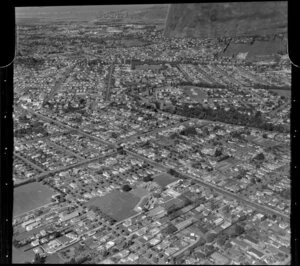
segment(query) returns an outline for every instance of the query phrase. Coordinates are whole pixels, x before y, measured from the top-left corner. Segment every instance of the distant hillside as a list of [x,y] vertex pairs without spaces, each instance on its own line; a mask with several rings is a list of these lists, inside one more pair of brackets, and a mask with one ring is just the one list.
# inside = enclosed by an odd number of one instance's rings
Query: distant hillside
[[282,55],[287,53],[287,44],[285,40],[283,39],[275,38],[277,39],[272,39],[264,41],[256,41],[253,43],[231,43],[223,54],[224,56],[235,57],[233,58],[238,57],[239,54],[245,53],[247,60],[258,60],[264,58],[264,56],[269,56],[278,54]]
[[169,9],[168,16],[166,20],[165,31],[165,35],[169,37],[205,37],[210,38],[227,36],[231,37],[245,35],[260,35],[282,33],[287,32],[287,2],[237,2],[235,3],[210,3],[188,4],[172,4]]
[[160,19],[164,20],[166,18],[168,6],[167,4],[157,6],[152,4],[142,4],[138,5],[108,5],[86,6],[59,6],[37,7],[16,7],[16,21],[18,25],[25,24],[36,24],[60,21],[90,21],[96,19],[104,14],[122,14],[126,13],[130,16],[133,14],[142,19],[154,19]]
[[166,4],[162,4],[160,5],[156,5],[143,10],[139,11],[137,15],[142,18],[151,19],[165,19],[167,15],[168,7],[168,5]]

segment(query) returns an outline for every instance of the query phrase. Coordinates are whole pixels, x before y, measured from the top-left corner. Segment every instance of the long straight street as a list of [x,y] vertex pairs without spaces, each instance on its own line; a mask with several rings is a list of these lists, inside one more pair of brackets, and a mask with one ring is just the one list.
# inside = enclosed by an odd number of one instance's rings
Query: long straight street
[[[270,208],[251,201],[241,197],[229,191],[222,188],[198,179],[198,178],[188,175],[184,173],[179,173],[187,178],[192,179],[204,186],[212,189],[232,198],[237,200],[254,208],[265,213],[277,215],[286,219],[290,219],[288,216],[275,210]],[[44,116],[32,110],[27,108],[28,111],[47,121],[49,121],[72,130],[74,130],[103,144],[103,143],[110,146],[116,147],[114,144],[106,142],[98,138],[92,136],[78,129],[73,128],[66,125],[58,121]],[[140,159],[144,160],[158,168],[167,171],[169,168],[161,164],[147,158],[131,151],[126,149],[127,153]],[[64,170],[77,166],[93,161],[98,159],[88,160],[82,161],[71,166],[67,166],[59,169],[40,174],[35,178],[41,178],[49,174],[51,174]],[[186,121],[182,123],[189,123]]]

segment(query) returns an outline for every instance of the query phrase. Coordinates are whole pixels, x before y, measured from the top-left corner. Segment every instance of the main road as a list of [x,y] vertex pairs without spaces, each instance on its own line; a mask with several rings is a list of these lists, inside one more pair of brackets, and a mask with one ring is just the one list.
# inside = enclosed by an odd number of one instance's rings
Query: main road
[[[193,176],[177,171],[180,174],[184,177],[188,179],[192,179],[194,180],[203,186],[210,188],[220,193],[229,197],[237,200],[249,206],[261,211],[265,213],[278,215],[279,216],[285,219],[289,220],[289,216],[286,215],[277,211],[266,206],[263,206],[257,203],[253,202],[241,197],[240,196],[222,188],[214,185],[210,183],[205,182]],[[126,150],[127,153],[133,156],[139,157],[141,159],[148,162],[150,164],[163,169],[167,171],[169,168],[163,165],[145,157],[128,150]]]
[[56,81],[54,85],[51,89],[49,93],[44,99],[43,103],[45,103],[55,95],[57,91],[59,91],[62,85],[67,79],[68,78],[70,73],[73,71],[77,64],[78,63],[74,63],[73,65],[66,67],[62,76],[57,80]]
[[109,101],[111,92],[111,80],[114,69],[114,64],[110,65],[109,73],[108,84],[106,89],[105,100],[108,101]]
[[55,169],[47,171],[45,171],[42,173],[34,177],[34,179],[39,180],[40,180],[51,174],[56,174],[54,173],[65,171],[70,169],[76,167],[86,164],[94,162],[103,158],[111,156],[117,152],[113,151],[112,152],[90,159],[83,160],[73,164],[68,165]]
[[[279,212],[266,206],[264,206],[241,197],[238,195],[210,183],[205,182],[193,176],[180,172],[178,172],[182,175],[187,178],[192,179],[204,186],[212,189],[220,193],[237,200],[249,206],[268,214],[274,214],[283,218],[289,220],[289,216]],[[103,144],[109,145],[110,147],[117,148],[117,146],[111,143],[109,143],[94,137],[78,129],[72,128],[62,123],[37,113],[29,108],[24,108],[34,114],[35,114],[45,120],[50,121],[59,125],[65,127],[69,129],[78,131],[78,132],[99,142]],[[127,149],[124,150],[131,155],[145,161],[154,166],[167,171],[169,168],[163,165],[134,152]],[[71,168],[77,165],[76,163],[75,165],[71,165],[65,168]],[[61,170],[54,170],[47,173],[56,172]],[[84,161],[78,163],[78,165],[85,163]],[[45,176],[45,173],[44,173],[39,176]],[[89,162],[90,160],[86,161]]]
[[87,137],[97,141],[101,143],[109,146],[114,148],[116,147],[114,144],[104,141],[103,140],[93,136],[79,129],[75,128],[73,128],[57,120],[55,120],[39,113],[27,107],[25,109],[24,106],[22,106],[24,109],[33,114],[34,114],[42,119],[42,120],[47,121],[51,123],[53,123],[65,128],[70,129],[68,130],[76,131],[81,134]]

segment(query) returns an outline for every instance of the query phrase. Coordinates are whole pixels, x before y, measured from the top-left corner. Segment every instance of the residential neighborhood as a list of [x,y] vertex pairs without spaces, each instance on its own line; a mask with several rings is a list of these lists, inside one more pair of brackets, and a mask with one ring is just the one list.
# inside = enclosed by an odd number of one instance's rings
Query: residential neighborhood
[[[141,11],[106,11],[93,20],[74,23],[63,21],[48,23],[25,22],[17,25],[20,45],[14,68],[14,171],[13,263],[103,264],[176,264],[231,265],[287,265],[291,263],[290,228],[291,189],[290,184],[290,131],[291,67],[285,55],[247,58],[247,53],[234,56],[226,52],[227,46],[247,44],[256,40],[250,36],[237,36],[228,42],[226,38],[168,38],[163,33],[163,19],[146,20],[152,11],[145,6]],[[286,36],[267,34],[257,41],[282,40]],[[168,9],[164,6],[160,18],[164,18]]]

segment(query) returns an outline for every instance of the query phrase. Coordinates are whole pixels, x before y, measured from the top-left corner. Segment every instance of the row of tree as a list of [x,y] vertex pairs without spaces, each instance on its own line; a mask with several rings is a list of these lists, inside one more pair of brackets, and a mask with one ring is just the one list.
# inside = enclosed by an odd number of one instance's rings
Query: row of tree
[[277,131],[286,133],[290,130],[282,125],[275,125],[266,121],[262,116],[260,112],[257,112],[251,115],[246,114],[241,112],[234,108],[232,108],[226,111],[222,108],[213,109],[209,107],[204,107],[198,104],[196,105],[191,105],[186,103],[181,106],[176,106],[173,112],[177,115],[179,115],[191,118],[205,119],[214,121],[218,121],[226,123],[244,126],[250,127],[257,128],[269,131]]

